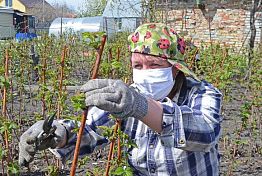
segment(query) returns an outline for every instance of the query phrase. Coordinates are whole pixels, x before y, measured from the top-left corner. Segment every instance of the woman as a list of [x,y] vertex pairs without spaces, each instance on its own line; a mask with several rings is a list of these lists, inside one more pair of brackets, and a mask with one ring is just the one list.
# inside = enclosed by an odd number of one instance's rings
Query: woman
[[[194,73],[189,70],[184,62],[185,45],[183,39],[180,38],[173,29],[169,28],[163,24],[153,23],[148,24],[144,24],[137,28],[135,32],[129,36],[131,56],[131,62],[133,70],[133,84],[128,86],[120,80],[104,79],[89,80],[81,89],[86,95],[86,104],[89,108],[88,118],[81,145],[80,155],[90,154],[98,145],[108,144],[108,140],[103,137],[99,132],[97,126],[105,125],[109,126],[113,124],[111,119],[107,117],[112,114],[121,119],[122,119],[122,130],[130,136],[136,143],[139,148],[134,148],[130,151],[129,162],[130,166],[134,169],[134,175],[156,175],[160,176],[167,175],[205,175],[210,176],[215,175],[219,175],[219,157],[217,149],[217,144],[219,136],[221,119],[220,114],[222,94],[210,84],[205,81],[200,81]],[[76,135],[70,131],[75,127],[73,121],[63,120],[53,124],[57,127],[56,134],[51,140],[40,145],[37,149],[55,148],[51,150],[57,157],[64,159],[72,158],[75,146]],[[40,133],[43,122],[39,121],[31,127],[21,136],[20,143],[19,164],[24,165],[32,161],[36,150],[32,144]]]

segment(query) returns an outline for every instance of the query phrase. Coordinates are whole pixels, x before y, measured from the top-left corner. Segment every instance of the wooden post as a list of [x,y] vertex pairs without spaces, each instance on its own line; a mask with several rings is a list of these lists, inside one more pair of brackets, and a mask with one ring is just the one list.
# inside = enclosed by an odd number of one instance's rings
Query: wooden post
[[[88,112],[88,108],[86,108],[83,113],[82,115],[81,124],[78,134],[77,139],[75,151],[70,173],[70,176],[75,176],[75,174],[78,158],[79,153],[80,149],[81,139],[85,125]],[[101,44],[100,47],[96,60],[95,65],[91,79],[93,79],[97,78],[98,69],[99,67],[102,56],[103,51],[106,40],[106,36],[105,34],[102,38]]]
[[[108,160],[106,168],[106,174],[104,175],[108,176],[109,174],[110,167],[111,163],[111,161],[113,154],[114,147],[115,143],[115,139],[116,138],[113,138],[110,144],[110,149],[108,155]],[[113,136],[115,137],[118,129],[119,125],[117,122],[116,125],[114,129],[114,133]]]
[[[118,162],[122,161],[121,160],[121,139],[119,133],[118,135]],[[117,124],[119,129],[121,129],[121,123],[122,121],[121,120],[117,120]]]
[[59,97],[58,101],[59,99],[57,106],[57,118],[59,119],[61,115],[62,110],[61,101],[63,90],[63,86],[64,70],[64,61],[66,54],[67,49],[66,45],[65,45],[62,52],[61,59],[61,66],[60,75],[59,90]]
[[105,34],[102,38],[102,39],[100,47],[97,58],[95,64],[93,72],[91,79],[95,79],[96,78],[98,73],[98,69],[100,64],[103,51],[106,40],[106,36]]
[[[3,95],[2,112],[3,119],[4,117],[6,121],[7,119],[7,115],[6,111],[7,105],[7,89],[6,84],[3,89]],[[5,147],[7,151],[7,164],[9,164],[10,158],[9,151],[10,153],[9,146],[8,136],[8,132],[6,129],[4,133],[5,139],[4,138],[5,142]],[[5,81],[9,80],[8,79],[8,73],[9,67],[8,69],[9,58],[8,49],[6,49],[5,54]]]
[[[42,78],[41,83],[42,81],[43,86],[46,86],[46,75],[47,63],[46,58],[44,55],[43,62],[42,74]],[[45,91],[42,96],[42,115],[45,119],[46,104],[45,97]]]

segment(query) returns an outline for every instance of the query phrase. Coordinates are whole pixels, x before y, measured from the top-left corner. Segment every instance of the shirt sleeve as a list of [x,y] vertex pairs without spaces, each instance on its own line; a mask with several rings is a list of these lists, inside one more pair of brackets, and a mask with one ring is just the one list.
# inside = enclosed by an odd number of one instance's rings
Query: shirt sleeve
[[[108,117],[109,113],[99,109],[95,107],[91,107],[88,111],[88,114],[85,129],[84,129],[82,137],[80,146],[79,157],[81,157],[87,154],[88,154],[92,153],[96,148],[104,147],[103,146],[108,143],[107,139],[103,137],[102,132],[103,131],[97,127],[100,126],[111,126],[115,123]],[[67,144],[63,148],[57,149],[49,149],[54,155],[64,161],[72,158],[74,154],[75,147],[77,139],[77,134],[75,134],[79,131],[75,129],[79,127],[80,127],[80,122],[76,123],[75,121],[71,120],[60,120],[59,123],[61,123],[67,130],[68,134],[68,139]]]
[[162,126],[163,130],[160,135],[160,139],[163,145],[170,147],[175,147],[180,148],[184,150],[191,151],[201,151],[205,152],[208,151],[217,144],[221,128],[220,129],[221,115],[221,110],[222,94],[215,88],[210,84],[206,82],[202,82],[200,87],[193,87],[188,97],[188,103],[185,105],[179,106],[174,102],[167,98],[162,102],[163,108],[163,124]]

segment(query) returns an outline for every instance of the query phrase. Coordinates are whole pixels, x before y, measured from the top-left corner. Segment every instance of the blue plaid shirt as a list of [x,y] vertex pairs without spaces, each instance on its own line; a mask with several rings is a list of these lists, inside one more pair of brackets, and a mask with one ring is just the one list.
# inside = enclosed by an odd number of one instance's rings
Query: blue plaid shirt
[[[180,92],[178,100],[175,102],[166,97],[162,103],[163,107],[163,131],[159,134],[152,130],[142,122],[134,118],[130,117],[122,122],[122,130],[130,136],[136,143],[139,148],[134,148],[130,151],[129,162],[130,166],[134,169],[134,175],[141,176],[207,176],[214,176],[219,175],[219,157],[217,145],[221,129],[220,125],[221,119],[221,106],[222,96],[219,91],[206,81],[198,82],[188,77]],[[101,110],[95,107],[89,109],[87,124],[82,139],[80,151],[80,156],[92,153],[93,150],[108,144],[108,140],[103,137],[101,130],[96,126],[111,126],[115,123],[108,117],[109,113]],[[74,152],[76,140],[76,134],[72,133],[68,143],[64,148],[51,150],[57,157],[64,159],[72,158]],[[64,120],[62,122],[69,130],[75,127],[74,121]]]

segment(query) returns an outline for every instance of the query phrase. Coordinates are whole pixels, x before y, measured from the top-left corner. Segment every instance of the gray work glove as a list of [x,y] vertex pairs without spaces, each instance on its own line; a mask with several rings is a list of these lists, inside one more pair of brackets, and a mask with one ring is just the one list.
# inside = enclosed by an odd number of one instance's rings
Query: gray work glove
[[33,125],[26,131],[24,132],[20,138],[19,147],[19,165],[22,166],[28,166],[29,163],[33,161],[35,153],[39,150],[43,150],[48,148],[52,148],[61,147],[66,144],[67,136],[66,128],[55,120],[53,122],[52,126],[56,126],[56,129],[54,134],[49,137],[45,140],[41,141],[38,145],[36,145],[39,140],[38,139],[39,134],[43,131],[43,126],[44,120],[42,120],[37,122]]
[[128,87],[125,83],[120,80],[106,79],[95,79],[89,81],[81,87],[80,91],[85,93],[86,97],[85,102],[87,107],[93,105],[101,109],[109,112],[119,118],[133,117],[139,119],[140,119],[146,115],[148,110],[148,103],[146,98],[141,94],[136,91],[132,87]]

